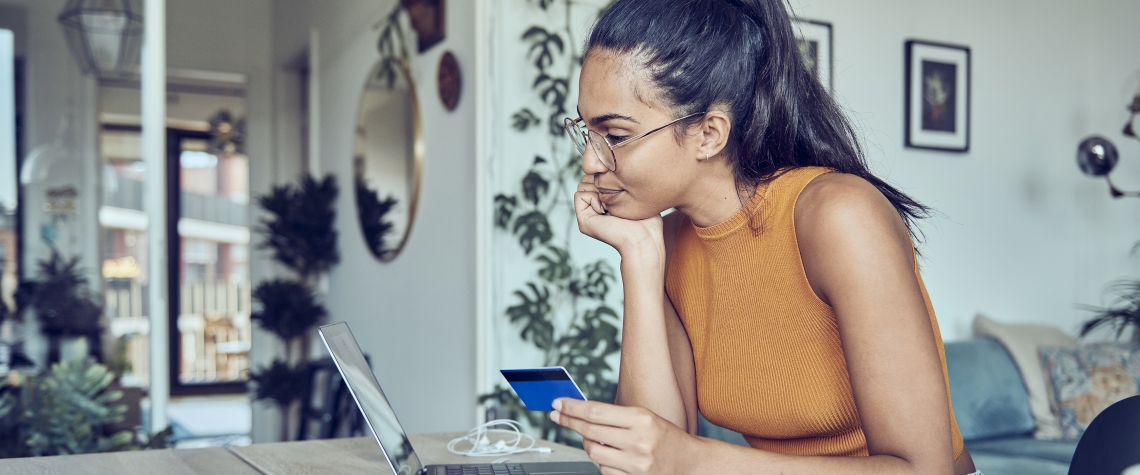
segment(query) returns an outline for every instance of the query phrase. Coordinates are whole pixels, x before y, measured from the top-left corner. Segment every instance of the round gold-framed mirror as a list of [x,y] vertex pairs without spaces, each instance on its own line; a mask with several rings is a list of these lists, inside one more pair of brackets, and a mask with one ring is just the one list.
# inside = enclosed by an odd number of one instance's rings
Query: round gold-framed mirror
[[407,61],[388,57],[378,62],[370,71],[361,95],[355,128],[353,166],[357,211],[366,245],[375,257],[384,262],[392,262],[406,245],[413,226],[419,196],[424,148],[418,99],[414,82]]

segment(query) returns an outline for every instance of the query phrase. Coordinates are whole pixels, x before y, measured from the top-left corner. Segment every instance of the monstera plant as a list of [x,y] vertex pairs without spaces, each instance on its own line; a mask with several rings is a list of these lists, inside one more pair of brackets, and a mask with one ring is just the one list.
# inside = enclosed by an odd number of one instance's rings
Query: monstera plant
[[[519,252],[533,261],[534,269],[527,283],[512,293],[514,301],[503,315],[518,332],[520,339],[540,351],[543,366],[564,366],[589,399],[613,402],[616,392],[616,370],[610,363],[620,351],[621,307],[610,305],[609,299],[617,278],[614,268],[605,259],[579,263],[571,254],[570,239],[578,232],[574,220],[572,194],[581,178],[581,157],[573,153],[561,124],[567,114],[571,80],[580,71],[581,53],[573,49],[570,13],[577,3],[570,0],[537,0],[536,6],[542,10],[565,9],[564,22],[559,26],[533,25],[520,38],[528,47],[527,59],[533,67],[533,105],[514,111],[511,116],[512,127],[519,134],[541,133],[547,140],[550,149],[528,157],[531,165],[519,180],[516,189],[496,194],[494,198],[494,224],[498,232],[510,234],[517,243]],[[509,388],[497,384],[493,391],[479,397],[478,401],[515,416],[521,416],[546,439],[580,446],[580,438],[539,413],[528,411]]]

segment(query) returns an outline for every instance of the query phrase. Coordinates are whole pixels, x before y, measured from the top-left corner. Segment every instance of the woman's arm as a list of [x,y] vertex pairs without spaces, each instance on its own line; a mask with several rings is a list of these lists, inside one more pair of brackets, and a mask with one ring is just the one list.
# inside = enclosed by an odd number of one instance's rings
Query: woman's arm
[[[619,405],[643,407],[685,430],[690,429],[695,432],[695,388],[682,392],[672,359],[685,360],[684,348],[670,343],[679,339],[676,329],[680,324],[664,292],[664,274],[667,260],[662,218],[656,216],[645,220],[631,221],[606,215],[591,175],[585,175],[575,195],[575,207],[579,228],[583,233],[613,246],[621,254],[621,273],[624,292],[624,308],[621,357],[617,401]],[[675,321],[675,325],[666,323],[666,307]],[[690,365],[681,367],[691,369],[691,347],[687,356]],[[670,225],[675,232],[675,218],[671,217]],[[692,393],[687,402],[685,392]],[[692,409],[687,408],[686,402],[692,403]],[[680,379],[693,379],[682,375]]]
[[890,203],[871,184],[851,175],[828,174],[816,179],[805,189],[796,206],[797,239],[810,286],[823,301],[834,307],[857,408],[868,443],[870,457],[824,457],[786,456],[687,435],[645,411],[580,401],[561,401],[552,418],[584,435],[589,456],[603,466],[603,473],[636,474],[692,474],[715,473],[784,474],[814,473],[902,475],[919,474],[966,474],[973,466],[953,466],[948,396],[930,318],[914,270],[913,253],[908,232]]
[[[626,267],[627,261],[623,256],[622,271],[625,294],[625,311],[622,348],[617,400],[617,405],[645,407],[651,410],[691,434],[697,434],[697,414],[695,373],[692,349],[686,332],[672,304],[664,291],[664,276],[671,254],[673,241],[680,224],[680,214],[675,212],[663,217],[665,259],[661,269],[649,269],[643,273]],[[677,396],[660,389],[671,383],[678,388]],[[639,287],[639,278],[646,278],[645,288]],[[643,305],[657,299],[659,305]],[[668,377],[667,372],[672,372],[672,382]],[[659,280],[650,277],[661,276]],[[663,355],[663,348],[669,354]]]

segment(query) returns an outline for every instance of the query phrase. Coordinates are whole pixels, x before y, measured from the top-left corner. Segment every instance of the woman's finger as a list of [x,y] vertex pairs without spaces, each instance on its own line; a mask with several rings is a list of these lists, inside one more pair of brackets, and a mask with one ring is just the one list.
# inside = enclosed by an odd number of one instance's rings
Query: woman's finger
[[[583,441],[583,448],[591,460],[597,464],[616,471],[611,473],[627,473],[614,467],[623,465],[623,460],[624,455],[620,450],[600,444],[594,441],[588,439]],[[604,469],[601,472],[606,473]]]
[[593,423],[598,424],[623,428],[630,428],[646,424],[653,416],[652,412],[639,407],[632,407],[620,406],[593,401],[588,401],[566,398],[560,398],[554,402],[554,409],[564,414]]
[[600,471],[602,475],[628,475],[628,472],[615,468],[607,466],[601,466]]
[[594,441],[621,449],[626,447],[631,438],[627,430],[602,424],[592,423],[554,411],[551,414],[551,418],[559,424],[576,432],[581,435],[586,439]]
[[605,210],[597,193],[586,191],[580,191],[575,194],[576,212],[579,218],[579,224],[581,225],[584,218],[589,216],[582,216],[582,212],[589,208],[592,209],[595,214],[600,215],[605,214]]

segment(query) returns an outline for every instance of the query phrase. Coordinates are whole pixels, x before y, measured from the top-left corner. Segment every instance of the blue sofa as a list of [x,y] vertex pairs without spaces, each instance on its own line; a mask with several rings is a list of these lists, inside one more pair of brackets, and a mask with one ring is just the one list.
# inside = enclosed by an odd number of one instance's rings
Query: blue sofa
[[[988,338],[945,343],[945,348],[954,412],[960,429],[977,468],[986,475],[1066,475],[1076,446],[1076,441],[1051,441],[1034,439],[1032,435],[1035,428],[1028,401],[1028,397],[1018,369],[1006,350],[996,341]],[[699,429],[700,435],[742,445],[747,445],[740,434],[714,425],[701,417]]]

